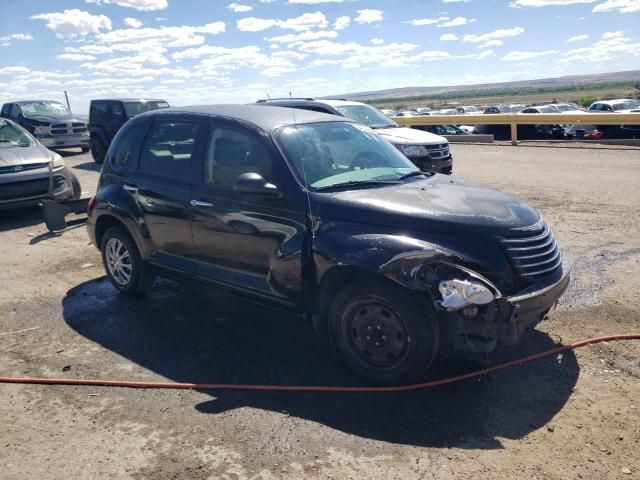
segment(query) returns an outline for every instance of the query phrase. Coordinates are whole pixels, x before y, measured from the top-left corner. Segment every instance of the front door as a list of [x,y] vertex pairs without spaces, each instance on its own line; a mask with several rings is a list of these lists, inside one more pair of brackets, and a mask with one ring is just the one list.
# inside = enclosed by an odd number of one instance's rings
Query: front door
[[[215,281],[277,299],[298,301],[301,290],[301,255],[305,232],[305,203],[298,200],[292,187],[293,181],[278,152],[263,136],[245,127],[212,122],[201,166],[195,173],[192,193],[194,257],[200,263],[203,273]],[[279,194],[241,193],[233,189],[238,176],[245,173],[257,173],[278,187]]]

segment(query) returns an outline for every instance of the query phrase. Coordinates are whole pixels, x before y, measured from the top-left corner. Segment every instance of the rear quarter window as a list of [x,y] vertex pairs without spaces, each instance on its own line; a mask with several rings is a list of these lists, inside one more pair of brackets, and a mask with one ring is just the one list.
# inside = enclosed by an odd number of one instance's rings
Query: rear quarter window
[[108,152],[108,160],[112,168],[118,172],[123,172],[136,169],[138,165],[137,159],[140,152],[140,147],[149,126],[147,121],[128,124],[121,129],[118,133]]

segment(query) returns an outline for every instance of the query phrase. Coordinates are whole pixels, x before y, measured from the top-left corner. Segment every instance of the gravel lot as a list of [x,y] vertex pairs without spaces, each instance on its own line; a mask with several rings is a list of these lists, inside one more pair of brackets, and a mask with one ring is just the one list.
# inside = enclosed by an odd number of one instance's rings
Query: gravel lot
[[[429,478],[580,478],[607,479],[640,478],[640,341],[597,345],[496,373],[483,379],[427,391],[398,394],[360,395],[138,390],[84,387],[0,385],[0,478],[268,479],[279,478],[388,479]],[[82,224],[57,235],[47,234],[37,209],[0,213],[0,375],[287,384],[360,384],[315,337],[309,327],[283,314],[242,304],[211,292],[159,281],[146,301],[123,298],[104,280],[99,254],[90,244]],[[539,208],[555,231],[566,257],[575,264],[572,284],[556,310],[520,346],[491,354],[490,363],[519,357],[582,338],[607,334],[640,332],[640,150],[615,148],[586,149],[452,144],[456,174],[517,195]],[[98,171],[88,155],[67,156],[88,195],[94,192]],[[478,367],[464,361],[439,365],[432,374],[435,379]]]

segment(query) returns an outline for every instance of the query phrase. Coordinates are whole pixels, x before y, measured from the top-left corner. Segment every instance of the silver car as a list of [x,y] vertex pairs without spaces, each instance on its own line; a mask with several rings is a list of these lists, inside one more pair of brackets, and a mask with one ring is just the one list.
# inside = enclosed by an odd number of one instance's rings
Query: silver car
[[21,206],[38,204],[44,199],[48,199],[60,201],[80,198],[81,191],[79,183],[76,177],[66,166],[64,160],[60,155],[49,150],[41,144],[30,134],[17,124],[8,119],[0,118],[0,210]]

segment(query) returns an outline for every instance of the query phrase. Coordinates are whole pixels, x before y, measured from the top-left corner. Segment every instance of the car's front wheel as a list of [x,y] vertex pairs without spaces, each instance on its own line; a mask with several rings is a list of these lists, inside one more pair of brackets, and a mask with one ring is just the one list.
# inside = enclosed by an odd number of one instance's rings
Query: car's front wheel
[[103,262],[107,275],[114,286],[123,293],[131,295],[137,295],[146,292],[152,285],[154,277],[141,257],[135,243],[127,231],[123,227],[115,226],[108,229],[102,238],[101,247]]
[[436,316],[432,307],[417,293],[395,285],[384,279],[365,278],[348,285],[334,300],[329,311],[329,328],[333,344],[351,369],[361,376],[376,383],[388,384],[409,383],[421,380],[437,353],[439,334]]

